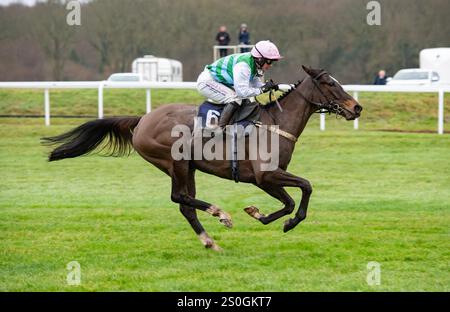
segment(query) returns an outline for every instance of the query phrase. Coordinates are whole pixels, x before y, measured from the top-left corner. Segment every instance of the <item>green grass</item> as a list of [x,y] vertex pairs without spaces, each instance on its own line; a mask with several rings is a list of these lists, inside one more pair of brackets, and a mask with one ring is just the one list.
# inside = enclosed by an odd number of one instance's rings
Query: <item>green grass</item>
[[[221,254],[205,250],[170,198],[170,181],[166,176],[134,153],[129,158],[109,158],[96,155],[52,163],[46,162],[47,149],[39,145],[39,137],[61,133],[82,122],[78,119],[53,119],[52,127],[44,127],[42,119],[0,119],[0,165],[2,176],[0,183],[0,291],[337,291],[450,291],[449,255],[450,195],[450,141],[448,135],[352,131],[352,123],[330,119],[325,132],[318,131],[318,118],[314,117],[297,145],[288,171],[310,180],[314,187],[307,219],[294,230],[286,234],[282,232],[282,219],[265,227],[248,216],[241,210],[248,205],[256,205],[265,213],[279,209],[281,204],[253,186],[224,180],[201,173],[197,174],[198,198],[217,204],[232,215],[235,226],[230,230],[222,226],[217,219],[199,211],[200,219],[207,230],[224,250]],[[66,264],[77,260],[81,266],[81,286],[69,286],[66,282]],[[369,286],[366,282],[368,261],[378,261],[381,265],[381,286]],[[300,194],[297,189],[289,189],[289,193],[299,202]]]

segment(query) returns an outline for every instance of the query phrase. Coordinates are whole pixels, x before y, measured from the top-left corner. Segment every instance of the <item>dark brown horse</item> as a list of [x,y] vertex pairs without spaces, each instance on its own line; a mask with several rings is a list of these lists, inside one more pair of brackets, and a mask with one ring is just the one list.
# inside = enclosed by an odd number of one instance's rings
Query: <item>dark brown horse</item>
[[[187,219],[205,247],[215,250],[220,250],[216,243],[210,238],[197,218],[196,209],[204,211],[216,217],[227,227],[231,227],[232,223],[230,215],[211,203],[196,199],[195,178],[195,170],[199,170],[226,179],[232,179],[230,160],[187,159],[175,160],[171,154],[173,145],[179,138],[173,136],[172,129],[178,125],[187,125],[192,131],[197,108],[193,105],[166,105],[142,117],[105,118],[88,122],[62,135],[43,139],[45,144],[62,144],[49,155],[49,161],[81,156],[101,147],[102,142],[107,142],[112,155],[120,156],[134,149],[145,159],[170,176],[172,183],[171,198],[173,202],[178,203],[182,214]],[[264,126],[256,129],[260,131],[272,131],[279,136],[279,157],[277,169],[266,171],[261,170],[262,158],[239,160],[240,181],[254,184],[285,205],[282,209],[267,215],[261,213],[258,208],[251,206],[244,209],[248,214],[262,223],[267,224],[293,212],[295,207],[295,202],[283,188],[288,187],[299,187],[302,192],[299,208],[294,217],[287,220],[284,225],[284,232],[289,231],[306,218],[308,204],[312,189],[308,180],[294,175],[286,171],[294,149],[296,139],[300,136],[312,114],[319,111],[327,111],[345,117],[348,121],[359,117],[362,107],[348,94],[343,89],[340,84],[325,71],[303,67],[308,76],[283,95],[278,101],[262,106],[259,120]],[[279,131],[275,130],[271,125],[279,125]]]

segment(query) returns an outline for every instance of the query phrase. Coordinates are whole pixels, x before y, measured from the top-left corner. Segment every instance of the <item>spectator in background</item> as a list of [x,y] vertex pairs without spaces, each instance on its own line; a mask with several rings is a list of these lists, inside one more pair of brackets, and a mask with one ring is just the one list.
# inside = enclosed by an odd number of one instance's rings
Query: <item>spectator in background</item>
[[384,70],[380,70],[376,78],[375,77],[374,85],[386,85],[387,80],[386,73]]
[[[242,25],[241,23],[239,34],[238,36],[239,40],[239,45],[249,45],[250,43],[250,34],[248,31],[247,26],[244,22]],[[245,53],[249,51],[251,49],[247,48],[241,48],[241,53]]]
[[[218,45],[226,46],[228,45],[230,41],[230,37],[225,26],[221,26],[219,29],[219,31],[216,36],[216,40],[218,43]],[[227,56],[228,52],[228,49],[219,49],[221,58]]]

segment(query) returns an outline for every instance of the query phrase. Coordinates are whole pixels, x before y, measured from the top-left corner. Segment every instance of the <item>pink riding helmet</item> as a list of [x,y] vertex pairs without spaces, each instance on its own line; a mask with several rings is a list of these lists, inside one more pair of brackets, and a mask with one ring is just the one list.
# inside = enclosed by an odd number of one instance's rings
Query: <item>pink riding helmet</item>
[[273,60],[278,60],[283,58],[280,54],[278,49],[275,44],[268,40],[264,40],[266,41],[260,41],[255,44],[251,51],[251,55],[256,58],[263,58]]

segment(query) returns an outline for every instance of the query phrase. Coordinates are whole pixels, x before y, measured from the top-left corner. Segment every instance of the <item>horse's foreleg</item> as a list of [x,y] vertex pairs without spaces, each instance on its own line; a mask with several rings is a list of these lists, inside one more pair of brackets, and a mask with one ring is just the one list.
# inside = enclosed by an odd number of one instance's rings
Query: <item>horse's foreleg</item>
[[[293,228],[306,218],[307,210],[309,202],[310,197],[312,192],[312,187],[308,180],[296,176],[285,171],[281,169],[277,169],[277,170],[269,172],[265,172],[263,176],[263,180],[261,185],[265,185],[265,183],[270,183],[279,187],[299,187],[302,191],[302,196],[299,208],[294,218],[289,219],[285,222],[284,227],[284,233],[290,230]],[[262,220],[271,222],[279,218],[284,215],[288,214],[289,209],[283,208],[283,209],[268,216],[267,217],[263,216],[260,220],[264,223]]]
[[289,219],[285,221],[283,231],[286,232],[292,229],[305,219],[307,215],[307,210],[309,202],[310,197],[312,193],[312,187],[309,181],[305,179],[283,171],[279,176],[281,182],[286,186],[299,187],[302,192],[302,196],[299,208],[296,213],[294,218]]
[[281,186],[267,183],[263,185],[256,185],[260,188],[273,197],[277,199],[283,203],[284,207],[277,211],[266,216],[260,212],[258,208],[251,206],[244,209],[248,214],[258,220],[264,224],[268,224],[288,214],[292,213],[295,207],[295,202],[285,190]]

